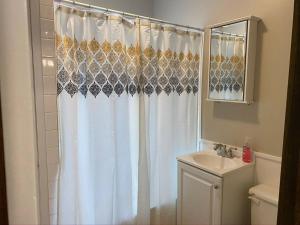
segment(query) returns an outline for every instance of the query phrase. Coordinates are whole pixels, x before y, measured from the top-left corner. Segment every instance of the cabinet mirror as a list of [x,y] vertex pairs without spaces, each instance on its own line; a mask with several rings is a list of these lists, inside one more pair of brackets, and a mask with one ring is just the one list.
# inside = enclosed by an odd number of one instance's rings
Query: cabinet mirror
[[254,17],[250,17],[216,25],[210,27],[210,46],[209,69],[208,100],[215,101],[231,102],[251,104],[253,100],[254,72],[255,62],[256,44],[257,24],[258,18]]

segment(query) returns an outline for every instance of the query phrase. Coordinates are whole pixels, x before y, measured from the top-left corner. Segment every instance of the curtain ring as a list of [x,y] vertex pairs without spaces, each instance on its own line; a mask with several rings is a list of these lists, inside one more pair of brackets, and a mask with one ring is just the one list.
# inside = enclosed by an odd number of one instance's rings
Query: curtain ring
[[189,34],[189,28],[191,27],[187,26],[186,34]]
[[89,17],[91,14],[91,4],[88,4],[88,10],[86,12]]
[[76,11],[75,7],[76,9],[76,4],[75,0],[72,1],[73,7],[71,9],[71,13],[74,13],[75,9]]
[[125,14],[125,12],[122,12],[122,19],[121,20],[123,24],[125,20],[125,18],[124,20]]
[[61,0],[60,2],[59,0],[57,9],[60,9],[61,7]]
[[109,18],[109,14],[108,16],[109,12],[109,9],[107,7],[105,11],[106,13],[106,20],[110,19]]
[[148,19],[149,27],[150,31],[151,29],[151,21],[150,17],[146,18]]

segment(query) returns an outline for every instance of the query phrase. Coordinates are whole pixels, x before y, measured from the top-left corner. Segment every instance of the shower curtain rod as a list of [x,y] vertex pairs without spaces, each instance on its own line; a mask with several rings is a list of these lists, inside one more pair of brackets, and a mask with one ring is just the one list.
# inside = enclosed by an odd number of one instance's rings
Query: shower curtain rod
[[126,16],[133,17],[137,18],[150,20],[150,21],[162,23],[175,26],[182,27],[189,29],[196,30],[202,32],[204,32],[204,29],[199,28],[190,26],[173,23],[166,21],[153,18],[130,13],[114,10],[106,8],[93,5],[70,0],[55,0],[55,2],[60,3],[65,3],[79,6],[83,7],[87,7],[93,9],[97,9],[103,11],[121,14]]
[[228,35],[232,36],[241,37],[245,38],[245,35],[240,35],[232,33],[219,31],[213,31],[211,32],[216,33]]

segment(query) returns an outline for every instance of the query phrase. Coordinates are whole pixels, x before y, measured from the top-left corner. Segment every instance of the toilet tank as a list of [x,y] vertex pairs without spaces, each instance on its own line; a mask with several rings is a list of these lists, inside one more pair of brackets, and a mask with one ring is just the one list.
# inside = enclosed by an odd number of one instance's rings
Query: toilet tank
[[277,224],[277,220],[278,202],[279,188],[270,187],[270,186],[262,184],[256,186],[251,188],[249,191],[249,198],[251,201],[251,225],[275,225]]

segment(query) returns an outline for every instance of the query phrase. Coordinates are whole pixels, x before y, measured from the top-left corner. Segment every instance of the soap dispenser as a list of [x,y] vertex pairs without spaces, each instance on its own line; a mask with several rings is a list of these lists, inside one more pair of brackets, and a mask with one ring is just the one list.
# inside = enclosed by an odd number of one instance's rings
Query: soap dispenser
[[252,150],[250,146],[249,141],[250,139],[249,138],[245,138],[244,146],[243,147],[243,151],[242,158],[243,162],[250,163],[253,161],[253,157]]

